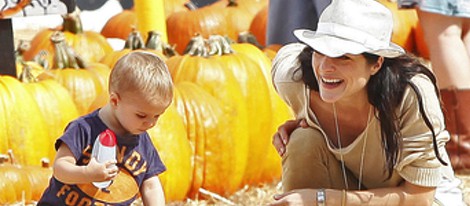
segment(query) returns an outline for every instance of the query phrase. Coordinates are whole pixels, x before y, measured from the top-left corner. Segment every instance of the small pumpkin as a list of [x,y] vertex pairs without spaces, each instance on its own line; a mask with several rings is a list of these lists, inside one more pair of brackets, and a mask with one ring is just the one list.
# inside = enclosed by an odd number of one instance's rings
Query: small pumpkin
[[[107,78],[107,75],[98,71],[91,71],[95,68],[86,67],[83,62],[65,42],[65,38],[63,32],[56,32],[51,37],[50,41],[53,42],[55,51],[54,54],[54,62],[51,70],[42,74],[38,77],[40,80],[44,79],[53,78],[67,89],[77,107],[80,116],[81,115],[86,114],[91,103],[105,88],[103,84],[103,78]],[[104,75],[101,78],[98,74]]]
[[123,11],[113,16],[109,19],[107,21],[103,27],[100,33],[105,37],[108,38],[117,38],[121,39],[126,40],[129,35],[137,26],[137,18],[135,12],[131,10],[123,10]]
[[[57,31],[63,31],[65,38],[65,42],[70,46],[87,62],[97,62],[106,54],[113,51],[113,49],[104,36],[97,32],[91,31],[84,31],[82,25],[81,21],[77,13],[72,13],[63,16],[63,25],[57,28],[45,29],[38,32],[31,41],[31,45],[30,49],[24,52],[24,59],[28,61],[33,59],[41,50],[45,50],[52,56],[54,56],[54,44],[50,40],[51,36]],[[54,63],[50,62],[50,66]]]

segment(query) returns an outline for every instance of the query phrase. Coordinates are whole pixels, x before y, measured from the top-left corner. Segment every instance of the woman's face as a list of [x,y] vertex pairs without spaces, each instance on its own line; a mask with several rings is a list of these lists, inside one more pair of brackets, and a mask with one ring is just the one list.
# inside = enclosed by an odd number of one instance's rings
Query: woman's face
[[144,97],[137,92],[126,92],[122,94],[117,94],[115,102],[115,115],[121,126],[124,130],[132,134],[139,134],[153,127],[156,123],[161,114],[165,111],[168,106],[169,105],[151,103],[146,101]]
[[367,98],[367,91],[366,86],[370,76],[374,74],[379,70],[384,58],[379,58],[378,62],[374,64],[368,64],[367,60],[362,54],[356,55],[346,54],[340,57],[332,58],[324,55],[316,51],[313,52],[312,62],[314,73],[319,85],[319,89],[320,97],[326,102],[332,103],[341,100],[356,101],[363,97]]

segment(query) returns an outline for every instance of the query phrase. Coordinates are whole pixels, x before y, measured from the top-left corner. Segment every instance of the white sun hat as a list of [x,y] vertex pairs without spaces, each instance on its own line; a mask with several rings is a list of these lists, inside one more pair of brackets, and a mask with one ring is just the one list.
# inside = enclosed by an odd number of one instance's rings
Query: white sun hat
[[295,30],[294,34],[298,39],[311,47],[315,50],[329,57],[338,57],[347,54],[360,54],[366,52],[390,58],[399,56],[405,53],[404,49],[397,45],[391,42],[391,38],[393,27],[393,20],[391,11],[380,3],[374,0],[333,0],[331,4],[325,8],[319,19],[319,22],[316,31],[301,29]]

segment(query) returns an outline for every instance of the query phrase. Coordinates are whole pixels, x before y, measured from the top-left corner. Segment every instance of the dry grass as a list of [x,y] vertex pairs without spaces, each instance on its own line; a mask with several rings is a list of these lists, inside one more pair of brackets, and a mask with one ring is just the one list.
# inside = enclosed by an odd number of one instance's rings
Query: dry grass
[[[248,187],[248,186],[237,192],[233,195],[223,200],[215,198],[216,197],[206,196],[207,200],[188,200],[185,202],[176,202],[170,203],[167,205],[174,206],[194,206],[198,205],[207,206],[211,205],[212,206],[240,205],[265,205],[273,200],[272,196],[281,192],[280,186],[278,182],[262,185],[258,187]],[[470,171],[465,172],[461,172],[457,173],[457,177],[461,179],[462,181],[461,187],[463,191],[466,204],[470,206]]]

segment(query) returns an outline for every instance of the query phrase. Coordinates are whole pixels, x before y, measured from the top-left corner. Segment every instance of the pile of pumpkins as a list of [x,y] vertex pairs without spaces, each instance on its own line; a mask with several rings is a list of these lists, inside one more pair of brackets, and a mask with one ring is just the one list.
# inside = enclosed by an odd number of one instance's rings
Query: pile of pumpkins
[[[172,103],[153,128],[148,131],[168,170],[160,176],[168,202],[184,200],[188,198],[201,198],[201,188],[226,197],[247,185],[256,185],[281,180],[281,159],[271,144],[272,135],[280,124],[294,117],[289,108],[276,93],[271,81],[271,61],[280,45],[266,45],[265,40],[268,5],[268,0],[221,0],[207,7],[196,8],[185,0],[165,0],[165,16],[168,41],[163,40],[161,31],[138,31],[138,19],[142,12],[135,10],[125,10],[110,19],[101,32],[84,31],[76,14],[65,15],[62,25],[37,32],[28,46],[18,46],[17,77],[0,76],[0,154],[10,150],[14,151],[17,167],[40,166],[41,159],[48,158],[53,162],[55,154],[54,142],[62,133],[68,122],[103,106],[108,100],[107,92],[108,76],[117,60],[126,53],[135,50],[146,50],[159,55],[167,64],[175,83],[175,95]],[[399,22],[415,22],[395,28],[394,40],[411,52],[417,51],[416,43],[419,35],[417,21],[409,18],[413,11],[395,11],[394,18],[402,18]],[[124,48],[114,51],[105,38],[121,38],[126,41]],[[0,204],[11,204],[24,201],[24,196],[17,193],[7,199],[0,195]],[[244,42],[240,40],[241,33],[251,33],[258,41]],[[0,158],[0,170],[12,167]],[[27,201],[37,201],[37,196],[26,196]],[[5,187],[0,187],[0,194],[5,194]],[[410,12],[402,17],[400,12]],[[393,9],[397,5],[390,4],[389,8]],[[379,0],[385,4],[389,4],[387,0]]]

